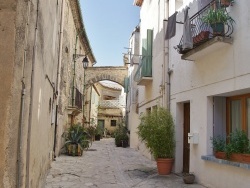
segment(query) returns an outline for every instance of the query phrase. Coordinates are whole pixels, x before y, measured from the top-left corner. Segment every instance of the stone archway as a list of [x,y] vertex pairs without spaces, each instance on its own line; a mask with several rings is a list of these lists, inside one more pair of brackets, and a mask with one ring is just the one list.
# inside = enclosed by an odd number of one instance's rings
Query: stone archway
[[85,76],[85,82],[87,86],[90,86],[95,83],[103,80],[107,80],[115,82],[119,84],[124,87],[124,79],[127,77],[128,73],[128,68],[123,66],[104,66],[100,67],[89,67],[86,69]]

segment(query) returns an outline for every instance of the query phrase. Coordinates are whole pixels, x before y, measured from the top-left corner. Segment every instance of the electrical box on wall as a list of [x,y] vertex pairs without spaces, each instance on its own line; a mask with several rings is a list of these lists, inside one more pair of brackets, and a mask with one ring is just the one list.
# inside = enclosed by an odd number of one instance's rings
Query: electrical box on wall
[[193,144],[198,144],[199,140],[199,134],[197,133],[188,133],[188,143]]

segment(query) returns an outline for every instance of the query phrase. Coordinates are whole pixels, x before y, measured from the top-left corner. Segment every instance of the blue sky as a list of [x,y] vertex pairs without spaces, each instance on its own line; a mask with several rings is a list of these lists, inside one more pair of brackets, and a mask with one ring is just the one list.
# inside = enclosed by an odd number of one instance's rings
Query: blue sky
[[123,53],[128,51],[123,47],[128,47],[129,41],[131,34],[134,29],[139,23],[139,7],[133,5],[133,0],[80,0],[81,7],[84,24],[92,50],[95,56],[97,63],[95,66],[123,66]]

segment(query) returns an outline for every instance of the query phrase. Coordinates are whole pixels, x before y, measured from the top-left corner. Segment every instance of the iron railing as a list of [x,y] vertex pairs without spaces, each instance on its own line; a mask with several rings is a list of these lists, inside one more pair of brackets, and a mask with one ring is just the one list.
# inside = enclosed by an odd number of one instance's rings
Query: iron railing
[[137,69],[135,74],[134,79],[135,82],[139,82],[142,78],[143,77],[152,77],[152,60],[149,59],[153,57],[148,56],[144,56],[142,57],[141,57],[138,68]]
[[121,100],[102,100],[101,102],[100,100],[99,107],[102,108],[121,108],[125,107],[125,101]]
[[232,34],[234,29],[233,26],[233,22],[235,22],[231,19],[224,23],[224,32],[220,33],[215,33],[212,28],[209,24],[203,22],[203,19],[206,14],[210,11],[214,9],[221,9],[226,12],[224,14],[228,14],[226,7],[217,0],[213,0],[206,6],[190,18],[191,27],[191,31],[193,40],[193,48],[191,49],[184,49],[182,48],[183,42],[183,35],[180,42],[178,46],[177,44],[177,49],[180,54],[184,54],[193,49],[199,46],[203,43],[217,36],[220,36],[230,38]]

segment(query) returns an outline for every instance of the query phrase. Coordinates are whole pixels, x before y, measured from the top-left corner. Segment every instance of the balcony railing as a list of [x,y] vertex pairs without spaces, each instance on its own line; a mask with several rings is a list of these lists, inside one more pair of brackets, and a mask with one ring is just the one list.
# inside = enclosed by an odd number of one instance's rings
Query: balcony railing
[[152,60],[150,60],[150,58],[152,59],[152,57],[143,56],[141,60],[138,67],[134,77],[134,81],[137,82],[138,85],[146,85],[147,83],[152,81]]
[[99,104],[100,108],[121,108],[125,107],[125,101],[121,100],[103,100],[102,102],[101,100]]
[[191,31],[193,39],[193,48],[191,49],[183,49],[183,35],[180,42],[178,46],[177,44],[177,49],[180,54],[184,54],[198,47],[204,43],[218,36],[224,38],[231,38],[234,29],[233,26],[233,20],[231,19],[227,20],[222,26],[222,32],[215,32],[210,24],[204,23],[203,18],[207,15],[209,11],[214,10],[218,10],[218,9],[222,10],[226,13],[225,14],[229,16],[226,7],[222,4],[217,1],[218,0],[214,0],[190,18],[191,27]]

